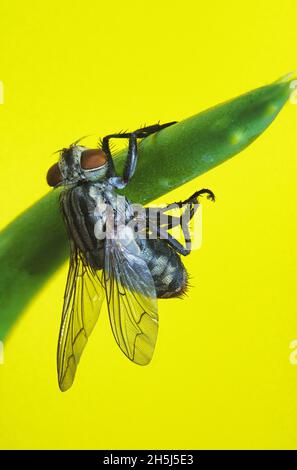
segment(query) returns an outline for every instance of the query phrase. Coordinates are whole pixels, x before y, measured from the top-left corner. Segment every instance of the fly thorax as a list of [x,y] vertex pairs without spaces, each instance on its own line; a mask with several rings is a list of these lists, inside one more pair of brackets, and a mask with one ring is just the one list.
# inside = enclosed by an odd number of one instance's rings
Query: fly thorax
[[105,237],[105,231],[107,215],[108,205],[106,202],[104,195],[104,186],[98,183],[90,186],[89,192],[89,196],[91,197],[94,202],[94,211],[93,213],[95,222],[94,229],[94,234],[97,240],[103,240]]

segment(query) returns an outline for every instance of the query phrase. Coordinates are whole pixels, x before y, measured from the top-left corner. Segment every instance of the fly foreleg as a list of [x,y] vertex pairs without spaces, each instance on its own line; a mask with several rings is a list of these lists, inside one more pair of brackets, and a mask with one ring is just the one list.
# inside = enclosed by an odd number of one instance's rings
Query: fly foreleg
[[[133,176],[135,172],[137,163],[138,156],[137,139],[147,138],[146,137],[176,123],[176,121],[164,124],[158,124],[150,126],[145,127],[138,129],[131,133],[123,133],[111,134],[103,138],[102,143],[102,149],[106,155],[109,167],[109,172],[113,182],[116,187],[120,189],[124,188]],[[110,139],[114,139],[112,138],[129,139],[127,158],[125,162],[123,173],[122,177],[116,176],[115,169],[109,144]]]

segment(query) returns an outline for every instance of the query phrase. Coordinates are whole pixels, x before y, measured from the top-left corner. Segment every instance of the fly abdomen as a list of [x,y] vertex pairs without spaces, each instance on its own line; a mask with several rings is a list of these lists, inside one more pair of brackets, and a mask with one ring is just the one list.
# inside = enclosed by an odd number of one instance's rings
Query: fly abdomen
[[158,298],[162,298],[179,297],[186,291],[188,278],[186,270],[178,254],[163,240],[158,239],[154,240],[148,239],[143,241],[142,248],[142,254],[148,265],[154,281],[157,295]]

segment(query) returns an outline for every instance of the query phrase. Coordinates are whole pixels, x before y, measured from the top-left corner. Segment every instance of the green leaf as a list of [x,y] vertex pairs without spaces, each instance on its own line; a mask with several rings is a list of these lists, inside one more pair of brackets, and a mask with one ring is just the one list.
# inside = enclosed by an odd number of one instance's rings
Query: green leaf
[[[124,192],[132,201],[144,204],[166,193],[218,165],[241,151],[262,133],[274,119],[290,96],[291,91],[289,79],[284,79],[250,92],[198,114],[143,140],[140,146],[139,161],[136,173]],[[6,335],[22,311],[32,298],[68,256],[68,241],[59,210],[58,198],[60,191],[54,190],[37,202],[18,217],[0,233],[0,339]],[[123,166],[126,152],[122,152],[116,159],[116,167],[120,171]]]

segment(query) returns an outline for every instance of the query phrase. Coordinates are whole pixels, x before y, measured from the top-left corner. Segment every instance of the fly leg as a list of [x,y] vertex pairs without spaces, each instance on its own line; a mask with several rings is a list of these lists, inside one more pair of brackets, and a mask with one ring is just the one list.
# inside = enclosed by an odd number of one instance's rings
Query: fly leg
[[[215,196],[213,192],[211,190],[203,188],[203,189],[197,191],[188,198],[186,200],[174,203],[169,205],[164,208],[164,212],[165,211],[171,210],[177,207],[181,208],[185,206],[186,206],[186,208],[185,212],[189,217],[188,221],[190,221],[194,215],[198,207],[199,203],[198,198],[203,195],[207,194],[207,199],[210,199],[213,203],[215,200]],[[182,219],[183,215],[181,216],[180,217],[180,224],[182,223]],[[168,228],[172,228],[172,225],[168,227]]]
[[[153,212],[150,212],[150,208],[146,208],[147,225],[148,229],[151,225],[158,238],[166,239],[167,243],[175,249],[180,255],[187,256],[191,251],[191,238],[189,230],[189,225],[190,221],[197,211],[199,203],[198,198],[206,193],[208,199],[215,201],[215,194],[210,189],[202,189],[197,191],[186,200],[174,203],[171,204],[162,208],[153,209]],[[185,243],[185,247],[167,231],[179,225],[181,226],[183,232]],[[179,208],[181,209],[185,206],[187,207],[179,217],[165,214],[167,212],[171,210]],[[153,213],[153,223],[150,222],[150,217]],[[161,219],[165,215],[165,222]]]
[[[129,181],[134,175],[137,163],[138,154],[137,143],[137,139],[147,137],[152,134],[172,125],[176,123],[176,121],[164,124],[158,124],[150,126],[145,127],[138,129],[131,133],[123,133],[111,134],[103,138],[102,143],[102,149],[106,155],[109,167],[109,174],[112,180],[112,182],[117,188],[121,189],[125,187]],[[109,140],[114,138],[127,139],[129,140],[127,158],[125,162],[123,173],[122,177],[117,176],[115,170],[114,164],[111,152],[109,145]]]
[[203,189],[197,191],[187,199],[186,200],[179,203],[177,204],[185,204],[192,203],[199,204],[198,199],[201,196],[205,194],[207,194],[207,199],[210,199],[213,203],[215,200],[215,196],[213,192],[211,190],[203,188]]

